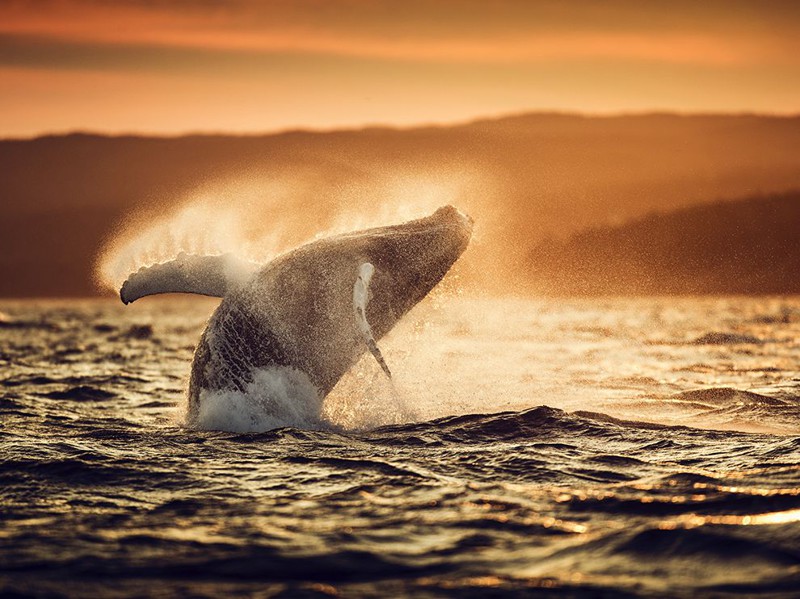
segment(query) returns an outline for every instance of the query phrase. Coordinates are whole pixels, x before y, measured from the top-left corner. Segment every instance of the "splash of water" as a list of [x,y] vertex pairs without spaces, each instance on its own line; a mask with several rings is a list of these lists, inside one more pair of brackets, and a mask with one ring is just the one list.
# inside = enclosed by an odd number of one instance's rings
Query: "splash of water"
[[161,214],[132,214],[114,234],[100,253],[96,268],[96,278],[102,286],[116,291],[129,274],[144,266],[151,266],[174,258],[181,252],[192,255],[211,255],[232,254],[247,260],[258,261],[276,255],[278,248],[271,244],[278,240],[275,236],[255,236],[252,206],[257,202],[267,204],[262,198],[268,198],[270,202],[279,203],[283,197],[281,186],[267,182],[250,180],[206,185],[194,191],[165,216]]
[[448,203],[466,204],[467,190],[473,187],[478,176],[456,172],[427,174],[413,173],[372,176],[332,186],[304,173],[265,174],[261,173],[238,174],[233,177],[207,183],[176,202],[164,202],[176,206],[167,212],[132,214],[111,237],[99,255],[96,267],[96,279],[101,287],[116,291],[129,274],[144,266],[152,266],[175,258],[179,254],[210,255],[231,254],[251,262],[265,263],[282,253],[314,239],[419,218]]
[[200,394],[199,409],[196,419],[190,424],[194,428],[202,430],[222,430],[234,432],[261,432],[283,427],[294,427],[310,429],[323,427],[320,417],[322,402],[315,386],[303,372],[290,367],[268,367],[254,370],[251,381],[243,392],[230,390],[216,391],[203,390]]
[[322,420],[328,427],[338,430],[369,430],[379,426],[414,422],[420,420],[417,411],[409,408],[409,391],[405,386],[406,373],[403,368],[397,377],[389,379],[371,356],[365,354],[339,381],[331,392],[325,399],[321,414]]

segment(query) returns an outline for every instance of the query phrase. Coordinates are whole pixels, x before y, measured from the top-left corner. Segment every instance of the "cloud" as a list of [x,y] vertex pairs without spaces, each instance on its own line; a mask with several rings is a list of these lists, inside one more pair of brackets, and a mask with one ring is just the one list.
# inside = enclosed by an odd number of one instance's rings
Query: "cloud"
[[[59,61],[57,48],[90,48],[113,57],[139,48],[145,61],[149,52],[166,49],[241,54],[246,56],[292,54],[422,62],[502,64],[553,61],[613,60],[720,66],[749,65],[763,63],[796,64],[797,56],[792,49],[797,32],[797,11],[785,8],[787,19],[779,21],[776,14],[743,10],[748,6],[729,1],[723,8],[711,2],[699,16],[695,7],[671,5],[669,12],[628,2],[603,3],[600,11],[596,3],[508,2],[491,4],[444,1],[428,3],[409,2],[399,13],[394,3],[349,1],[330,3],[308,0],[290,3],[238,1],[221,4],[210,2],[96,2],[85,0],[47,0],[35,4],[14,2],[0,6],[0,33],[5,34],[3,54],[7,65],[15,56],[32,57],[31,44],[53,47],[52,60]],[[38,58],[43,61],[48,54],[39,51]],[[133,61],[120,60],[121,67]]]
[[0,136],[79,128],[110,131],[184,132],[189,131],[260,131],[292,127],[328,127],[458,121],[481,115],[534,110],[605,112],[654,110],[794,112],[800,110],[797,41],[800,36],[800,3],[773,0],[646,3],[623,0],[496,0],[405,0],[402,5],[386,0],[232,0],[220,1],[171,0],[10,0],[0,1],[0,68],[5,86],[0,98]]

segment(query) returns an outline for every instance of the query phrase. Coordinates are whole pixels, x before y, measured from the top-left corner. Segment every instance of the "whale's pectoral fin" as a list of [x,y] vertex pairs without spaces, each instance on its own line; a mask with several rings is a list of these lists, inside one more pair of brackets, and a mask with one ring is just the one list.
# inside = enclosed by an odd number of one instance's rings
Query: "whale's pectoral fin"
[[198,256],[181,253],[173,260],[142,268],[130,275],[120,288],[120,297],[125,305],[147,295],[170,293],[191,293],[216,297],[222,297],[233,287],[246,281],[259,266],[234,257],[230,254],[213,256]]
[[368,348],[388,377],[391,378],[391,373],[374,338],[371,328],[366,316],[366,310],[369,299],[369,285],[375,270],[373,264],[366,262],[361,264],[358,271],[358,275],[353,288],[353,305],[355,313],[356,326]]

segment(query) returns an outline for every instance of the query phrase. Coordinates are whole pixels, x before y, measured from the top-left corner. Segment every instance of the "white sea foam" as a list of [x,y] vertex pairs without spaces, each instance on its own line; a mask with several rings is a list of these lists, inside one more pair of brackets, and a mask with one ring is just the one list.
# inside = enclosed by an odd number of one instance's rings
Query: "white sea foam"
[[331,394],[323,400],[306,374],[292,367],[270,367],[255,369],[252,380],[243,391],[201,391],[199,397],[199,411],[189,425],[193,429],[249,433],[263,432],[284,427],[325,430],[368,430],[380,426],[418,420],[416,413],[409,408],[393,380],[387,378],[371,358],[364,356],[352,371],[346,374]]
[[200,393],[198,415],[192,424],[193,428],[204,430],[220,430],[234,432],[262,432],[282,427],[313,428],[325,428],[320,417],[322,401],[316,388],[305,373],[290,367],[267,367],[254,370],[252,380],[243,391],[212,391],[204,390]]

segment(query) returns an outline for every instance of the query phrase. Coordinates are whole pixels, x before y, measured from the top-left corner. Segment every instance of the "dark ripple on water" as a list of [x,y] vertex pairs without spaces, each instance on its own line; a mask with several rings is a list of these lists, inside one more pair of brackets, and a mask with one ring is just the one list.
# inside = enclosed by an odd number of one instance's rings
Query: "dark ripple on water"
[[[153,393],[173,372],[145,358],[148,345],[111,348],[134,356],[106,371],[19,367],[0,382],[0,592],[36,596],[262,595],[267,596],[505,596],[509,594],[588,597],[754,595],[791,596],[800,592],[800,437],[709,430],[627,421],[592,412],[570,413],[544,406],[521,411],[453,416],[422,423],[387,426],[360,433],[285,429],[256,434],[190,431],[170,419],[170,408],[182,395],[180,380],[173,391]],[[681,397],[717,409],[795,409],[796,401],[713,390]],[[163,348],[186,360],[185,333],[160,332]],[[101,334],[131,329],[128,322]],[[17,338],[10,351],[27,346]]]

